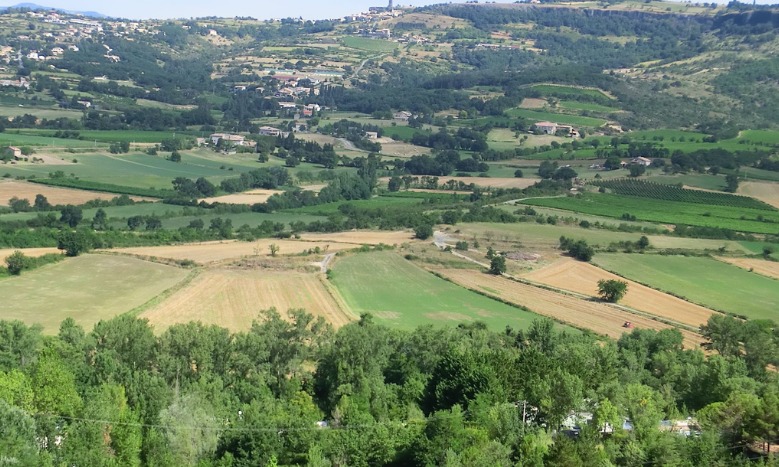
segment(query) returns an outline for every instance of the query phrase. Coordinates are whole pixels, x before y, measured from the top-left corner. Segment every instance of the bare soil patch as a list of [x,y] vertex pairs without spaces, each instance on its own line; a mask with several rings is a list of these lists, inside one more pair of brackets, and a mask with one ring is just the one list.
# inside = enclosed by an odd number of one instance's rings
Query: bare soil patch
[[347,243],[351,245],[360,244],[376,245],[382,243],[388,245],[399,245],[413,240],[413,233],[409,231],[364,231],[356,230],[351,231],[332,233],[307,233],[301,234],[301,239],[306,241],[315,242],[333,242],[337,243],[342,242]]
[[[622,326],[626,322],[631,322],[635,328],[660,330],[672,328],[672,326],[646,317],[633,314],[599,302],[594,302],[529,285],[516,282],[503,277],[488,275],[480,271],[460,269],[444,269],[437,272],[461,285],[527,308],[540,315],[547,316],[582,329],[587,329],[617,339],[630,330]],[[699,348],[704,339],[697,334],[686,330],[680,330],[684,338],[685,348]]]
[[39,257],[47,254],[58,253],[62,251],[52,247],[53,248],[38,248],[12,249],[14,248],[6,249],[0,249],[0,266],[5,266],[5,259],[16,251],[21,251],[25,256],[30,257]]
[[593,297],[597,297],[597,281],[602,280],[621,280],[628,283],[627,293],[620,303],[627,306],[674,322],[697,327],[705,323],[714,312],[706,308],[620,277],[590,264],[574,260],[570,258],[562,258],[547,266],[524,275],[526,279],[554,287],[579,293]]
[[262,257],[270,255],[270,245],[274,244],[279,247],[278,255],[298,254],[318,247],[323,253],[329,251],[331,252],[358,247],[358,244],[345,242],[288,240],[274,239],[263,239],[252,242],[228,241],[224,242],[207,242],[168,246],[122,248],[107,251],[139,256],[165,258],[176,260],[191,260],[203,264],[245,257],[258,256]]
[[161,303],[141,314],[141,318],[147,318],[158,332],[174,324],[195,321],[222,326],[234,332],[247,330],[258,317],[260,311],[275,307],[283,317],[288,310],[301,308],[316,316],[320,316],[337,328],[350,322],[352,317],[341,309],[325,287],[319,275],[288,271],[281,272],[263,270],[251,271],[231,269],[212,269],[202,273],[186,287],[178,291]]
[[779,183],[749,181],[739,182],[738,194],[741,194],[753,197],[775,207],[779,208]]
[[313,184],[311,185],[306,185],[300,186],[301,189],[305,191],[310,191],[318,193],[319,192],[328,185],[326,184]]
[[741,258],[717,257],[716,259],[720,260],[747,270],[751,270],[756,273],[773,278],[779,279],[779,262],[750,258]]
[[425,155],[430,154],[430,149],[403,142],[400,142],[389,139],[389,141],[383,141],[388,138],[382,138],[381,140],[382,148],[381,153],[389,156],[402,157],[410,157],[420,155]]
[[[10,199],[14,196],[21,199],[26,199],[33,203],[37,194],[41,194],[46,197],[50,204],[68,204],[79,205],[94,199],[110,200],[121,195],[113,193],[98,192],[66,188],[56,187],[20,181],[9,180],[7,181],[0,181],[0,203],[6,205]],[[151,198],[133,197],[129,197],[135,201],[152,200]]]
[[281,190],[259,189],[244,192],[225,195],[214,197],[206,198],[199,200],[209,203],[219,202],[218,203],[250,205],[266,202],[272,195],[283,193]]

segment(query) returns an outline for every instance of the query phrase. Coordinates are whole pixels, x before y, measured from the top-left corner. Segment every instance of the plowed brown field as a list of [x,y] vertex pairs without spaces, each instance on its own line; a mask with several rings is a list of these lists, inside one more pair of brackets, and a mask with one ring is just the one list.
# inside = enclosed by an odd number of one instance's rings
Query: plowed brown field
[[[41,194],[46,197],[50,204],[71,204],[78,205],[94,199],[109,200],[121,196],[117,194],[56,187],[20,181],[0,181],[0,205],[7,205],[9,200],[13,197],[22,199],[26,199],[33,203],[37,194]],[[152,200],[151,198],[133,197],[130,198],[137,201],[144,200]]]
[[632,308],[675,322],[696,327],[706,323],[709,318],[714,312],[706,308],[625,279],[590,264],[574,260],[570,258],[563,258],[545,267],[522,276],[528,280],[548,285],[560,289],[568,290],[593,297],[597,297],[597,281],[602,280],[621,280],[628,283],[627,293],[620,303]]
[[[538,314],[556,319],[582,329],[588,329],[600,334],[616,339],[629,330],[623,327],[624,322],[631,322],[635,328],[659,330],[673,328],[670,325],[624,311],[602,303],[594,302],[529,285],[523,284],[501,277],[488,275],[476,270],[446,269],[437,271],[458,284],[527,308]],[[684,338],[685,348],[699,348],[703,341],[702,337],[690,331],[680,330]]]
[[313,241],[295,240],[263,239],[251,242],[228,241],[224,242],[208,242],[169,246],[139,247],[115,249],[109,251],[128,254],[177,260],[191,260],[201,264],[232,259],[237,259],[247,256],[267,256],[270,252],[269,247],[272,243],[279,247],[278,255],[298,254],[317,247],[323,252],[327,251],[331,252],[359,247],[354,243],[340,243],[333,241]]
[[343,242],[353,244],[366,244],[375,245],[381,243],[388,245],[400,244],[408,242],[413,240],[414,234],[409,231],[344,231],[346,232],[328,233],[305,233],[301,234],[301,240],[324,242]]
[[240,204],[249,205],[266,202],[273,194],[279,194],[284,192],[280,190],[259,189],[225,195],[201,199],[200,201],[204,201],[208,203],[213,203]]
[[769,261],[751,258],[740,258],[718,257],[715,259],[717,259],[748,270],[753,270],[753,272],[770,277],[779,279],[779,262]]
[[205,324],[215,324],[236,331],[247,330],[260,311],[275,307],[283,317],[288,309],[302,308],[314,316],[320,316],[337,328],[351,321],[352,317],[344,311],[332,297],[318,275],[287,271],[256,271],[221,269],[211,269],[203,272],[184,288],[178,291],[159,304],[141,314],[141,318],[148,318],[159,332],[174,324],[192,321],[199,321]]

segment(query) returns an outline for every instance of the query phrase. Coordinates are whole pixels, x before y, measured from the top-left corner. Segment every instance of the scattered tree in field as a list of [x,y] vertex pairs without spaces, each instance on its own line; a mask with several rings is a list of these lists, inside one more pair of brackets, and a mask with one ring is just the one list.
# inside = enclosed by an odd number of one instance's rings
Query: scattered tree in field
[[81,208],[71,205],[67,205],[61,210],[61,214],[60,221],[66,224],[71,228],[75,228],[79,224],[83,217],[83,214]]
[[489,273],[495,275],[500,275],[506,272],[506,261],[504,257],[500,255],[496,255],[491,258],[490,264]]
[[45,196],[41,194],[37,194],[34,201],[33,206],[35,210],[40,211],[45,211],[51,209],[51,205]]
[[269,247],[270,255],[273,257],[275,257],[279,251],[280,249],[280,247],[276,244],[270,244]]
[[636,242],[636,246],[641,250],[644,250],[650,246],[649,238],[645,236],[641,236],[639,240]]
[[594,254],[594,250],[591,246],[590,247],[584,239],[575,241],[576,240],[562,236],[560,238],[560,249],[564,250],[571,256],[581,261],[590,261]]
[[22,270],[26,267],[27,263],[27,258],[21,251],[17,250],[5,259],[8,272],[13,275],[20,275]]
[[180,163],[182,159],[181,155],[178,151],[174,150],[171,154],[169,158],[169,160],[173,162]]
[[420,225],[415,228],[415,238],[423,240],[430,238],[433,234],[433,230],[432,225],[428,224],[429,223],[425,223]]
[[617,280],[608,280],[602,279],[598,281],[598,291],[599,295],[603,300],[614,303],[618,302],[624,296],[627,291],[627,284],[625,281]]
[[399,191],[403,183],[402,179],[398,176],[394,176],[389,180],[388,185],[388,190],[391,192],[395,192]]
[[738,189],[739,183],[738,176],[734,174],[729,174],[725,177],[726,183],[726,187],[724,191],[731,193],[736,193]]
[[25,198],[19,198],[15,196],[9,200],[9,205],[13,212],[25,212],[31,209],[30,201]]
[[646,172],[646,166],[642,164],[631,164],[629,167],[631,177],[638,177],[642,175]]
[[78,231],[62,231],[58,237],[58,244],[57,248],[65,251],[66,256],[73,257],[87,251],[92,247],[92,243],[89,237],[82,232]]
[[523,172],[521,169],[517,169],[516,171],[515,169],[514,176],[516,178],[522,178],[523,176]]
[[93,218],[92,223],[92,228],[95,230],[107,230],[107,215],[105,211],[100,207],[96,212]]
[[138,229],[145,224],[145,217],[140,215],[130,216],[132,217],[127,218],[127,225],[130,230],[134,231]]
[[457,241],[454,249],[462,251],[466,251],[469,249],[469,245],[467,241]]

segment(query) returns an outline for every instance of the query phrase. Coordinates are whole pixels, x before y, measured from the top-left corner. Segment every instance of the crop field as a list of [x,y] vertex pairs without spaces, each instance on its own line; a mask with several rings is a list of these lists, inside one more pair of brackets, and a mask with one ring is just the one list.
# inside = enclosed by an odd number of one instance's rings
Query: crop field
[[752,272],[776,279],[779,279],[779,262],[753,258],[720,257],[717,257],[718,260],[737,266],[748,271]]
[[668,185],[682,184],[685,188],[690,187],[710,190],[721,191],[726,187],[726,182],[724,176],[719,175],[697,174],[689,174],[669,175],[663,174],[661,175],[652,175],[647,178],[647,181]]
[[520,117],[535,121],[549,121],[562,124],[590,127],[599,127],[606,123],[606,120],[590,117],[579,116],[533,110],[516,108],[507,110],[506,114],[512,117]]
[[332,281],[348,306],[354,314],[371,313],[384,324],[403,329],[411,329],[424,324],[447,324],[452,325],[463,322],[484,321],[493,330],[504,329],[507,325],[524,330],[537,317],[533,314],[491,299],[465,289],[432,275],[392,252],[377,252],[351,255],[340,259],[334,264]]
[[627,254],[596,254],[592,262],[609,271],[657,289],[671,293],[712,309],[719,310],[753,319],[771,319],[779,322],[779,284],[776,280],[752,273],[738,267],[706,257],[695,257]]
[[14,133],[15,132],[4,132],[0,134],[0,145],[5,146],[13,145],[16,146],[30,146],[35,148],[40,151],[42,147],[48,147],[52,149],[75,148],[89,149],[100,148],[107,148],[107,144],[98,142],[96,145],[93,141],[87,141],[75,139],[70,139],[56,138],[44,136]]
[[526,178],[520,178],[480,177],[454,177],[446,176],[444,177],[439,177],[439,185],[446,183],[451,180],[462,182],[466,184],[474,184],[483,187],[506,188],[526,188],[534,184],[540,180],[534,177]]
[[775,145],[779,145],[779,131],[773,130],[744,130],[739,133],[738,139],[762,144]]
[[158,333],[174,324],[195,321],[208,325],[212,324],[227,328],[233,332],[246,331],[258,317],[260,311],[275,307],[282,316],[290,309],[304,309],[313,316],[322,317],[336,328],[348,323],[354,318],[342,309],[331,295],[320,277],[316,274],[288,271],[221,269],[209,269],[199,274],[192,282],[141,314],[140,318],[147,318]]
[[[0,204],[6,204],[9,199],[15,196],[21,199],[26,199],[33,203],[36,195],[41,194],[46,197],[49,202],[54,205],[59,204],[82,204],[93,199],[109,200],[118,196],[117,194],[62,188],[30,183],[21,181],[0,181]],[[133,197],[136,201],[144,198]]]
[[[635,328],[659,330],[673,328],[670,325],[611,306],[537,287],[516,282],[506,278],[488,275],[476,270],[451,269],[437,271],[445,277],[465,287],[482,290],[488,294],[518,305],[524,306],[536,313],[563,322],[580,329],[584,329],[616,339],[629,330],[623,327],[624,322],[631,322]],[[698,348],[703,341],[701,336],[686,330],[680,330],[684,338],[684,346],[690,348]]]
[[604,187],[614,193],[628,196],[676,202],[704,204],[714,206],[722,206],[773,211],[777,211],[766,204],[749,197],[734,195],[726,193],[686,189],[673,185],[669,185],[634,179],[624,179],[601,180],[592,182],[593,185]]
[[779,183],[747,181],[743,181],[739,183],[738,193],[744,195],[753,197],[779,209]]
[[[669,321],[695,327],[705,324],[713,312],[708,309],[631,281],[627,281],[628,285],[627,293],[619,303],[640,311],[645,312]],[[598,297],[598,280],[623,280],[620,277],[587,263],[568,258],[563,258],[545,267],[524,275],[526,279],[554,287],[579,293],[594,298]]]
[[206,198],[199,200],[208,203],[242,204],[247,205],[252,205],[258,203],[265,203],[272,195],[284,193],[280,190],[275,190],[257,189],[240,193],[236,193]]
[[398,48],[398,44],[393,42],[377,39],[364,38],[360,37],[349,36],[343,38],[341,41],[344,46],[361,50],[372,52],[391,52]]
[[764,170],[751,167],[742,167],[737,171],[737,175],[745,180],[755,179],[758,180],[770,181],[779,182],[779,172]]
[[[402,205],[420,204],[424,198],[417,198],[390,196],[379,196],[370,199],[360,200],[353,200],[347,203],[353,206],[363,208],[381,208]],[[347,202],[345,200],[335,202],[317,205],[306,206],[287,210],[285,212],[299,214],[297,213],[325,216],[339,212],[339,207]]]
[[80,119],[83,115],[81,111],[77,110],[69,110],[56,107],[34,106],[28,106],[20,107],[17,105],[13,106],[0,106],[0,115],[11,118],[28,114],[34,115],[41,119],[50,119],[65,118]]
[[[560,198],[537,198],[521,201],[525,204],[549,207],[588,214],[619,218],[624,214],[630,214],[640,220],[663,223],[722,228],[738,231],[758,233],[775,234],[779,231],[779,213],[761,210],[722,206],[710,206],[703,204],[674,202],[610,194],[588,193],[581,196]],[[760,215],[765,221],[757,220]]]
[[561,101],[559,105],[564,109],[569,110],[587,111],[605,113],[609,113],[618,112],[621,110],[617,108],[599,104],[589,102],[569,101]]
[[[92,144],[96,141],[102,143],[120,142],[124,141],[132,143],[158,143],[166,139],[172,139],[176,133],[160,131],[122,130],[78,130],[80,138],[72,141],[79,141],[83,144],[87,145]],[[53,137],[55,130],[39,129],[20,129],[19,134],[48,137]],[[66,139],[55,139],[55,141],[69,141]],[[178,137],[187,136],[179,132]]]
[[[262,239],[251,242],[231,241],[219,241],[161,246],[121,248],[106,251],[145,257],[165,258],[175,260],[190,260],[200,264],[239,259],[245,257],[260,257],[270,256],[270,245],[274,244],[279,248],[278,255],[296,255],[318,247],[323,252],[334,252],[345,249],[356,248],[357,244],[316,241],[273,239]],[[321,255],[312,258],[317,261],[321,259]]]
[[111,318],[140,306],[182,281],[188,274],[187,270],[123,256],[101,255],[83,255],[24,273],[20,276],[0,281],[0,318],[7,320],[17,319],[29,324],[42,324],[45,334],[56,334],[62,321],[68,317],[72,317],[87,330],[100,320]]
[[39,257],[48,254],[52,254],[61,253],[61,251],[56,248],[48,248],[44,247],[42,248],[18,248],[0,249],[0,266],[5,266],[5,259],[16,251],[21,251],[25,256],[30,257]]
[[424,133],[425,131],[418,129],[402,125],[392,126],[384,128],[384,135],[399,140],[411,139],[416,132]]

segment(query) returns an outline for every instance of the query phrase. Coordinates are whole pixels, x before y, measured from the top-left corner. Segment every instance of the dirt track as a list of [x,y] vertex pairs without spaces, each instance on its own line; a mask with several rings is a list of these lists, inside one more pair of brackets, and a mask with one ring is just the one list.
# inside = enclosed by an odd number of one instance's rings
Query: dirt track
[[548,285],[560,289],[568,290],[593,297],[597,297],[597,282],[602,279],[607,280],[613,279],[628,282],[628,291],[620,303],[632,308],[675,322],[696,327],[706,323],[709,318],[714,312],[706,308],[686,301],[623,278],[592,265],[568,258],[562,258],[547,266],[522,276],[528,280]]
[[747,270],[751,270],[756,273],[777,279],[779,279],[779,262],[770,261],[752,258],[739,258],[717,257],[718,260],[740,267]]
[[[629,331],[622,326],[627,321],[631,322],[635,328],[659,330],[673,328],[670,325],[624,311],[602,303],[593,302],[517,282],[501,277],[488,275],[476,270],[452,269],[445,269],[437,271],[458,284],[525,307],[538,314],[556,319],[582,329],[588,329],[615,339]],[[699,348],[704,339],[691,331],[680,330],[684,338],[684,347],[689,348]]]
[[[118,194],[57,187],[19,181],[0,181],[0,205],[7,205],[9,200],[14,196],[21,199],[27,199],[32,205],[37,194],[41,194],[46,197],[49,202],[54,205],[59,204],[70,204],[79,205],[94,199],[110,200],[121,195]],[[144,200],[152,200],[151,198],[133,197],[130,198],[137,201]]]
[[189,284],[159,304],[141,314],[141,318],[148,318],[159,332],[174,324],[192,321],[199,321],[205,324],[215,324],[236,331],[247,330],[258,316],[259,311],[275,307],[283,317],[288,309],[302,308],[314,316],[321,316],[336,328],[351,322],[351,316],[343,311],[329,293],[318,275],[288,271],[254,271],[223,269],[212,269],[203,272]]

